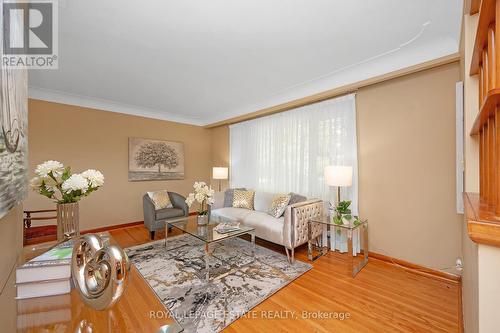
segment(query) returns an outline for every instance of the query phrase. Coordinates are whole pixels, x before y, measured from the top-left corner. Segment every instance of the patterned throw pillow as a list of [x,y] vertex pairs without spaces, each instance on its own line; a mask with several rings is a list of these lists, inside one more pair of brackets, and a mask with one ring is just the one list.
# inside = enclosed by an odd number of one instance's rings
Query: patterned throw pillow
[[253,210],[254,206],[254,196],[255,192],[251,191],[238,190],[234,190],[233,201],[232,207],[237,208],[243,208],[251,210]]
[[151,192],[147,192],[154,205],[156,210],[167,208],[173,208],[173,203],[172,205],[168,192],[169,191],[163,190],[159,191]]
[[277,218],[281,217],[285,211],[286,208],[291,198],[291,195],[287,194],[281,194],[275,196],[268,211],[269,214],[274,217]]

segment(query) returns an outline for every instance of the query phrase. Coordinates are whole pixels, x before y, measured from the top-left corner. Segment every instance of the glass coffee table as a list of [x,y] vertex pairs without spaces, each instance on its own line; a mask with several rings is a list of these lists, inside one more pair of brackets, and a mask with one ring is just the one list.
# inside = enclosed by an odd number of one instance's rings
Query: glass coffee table
[[[165,246],[167,249],[168,239],[168,229],[171,227],[178,229],[204,242],[204,249],[205,253],[204,257],[205,263],[205,279],[207,282],[227,274],[231,272],[225,272],[214,277],[210,277],[210,271],[209,260],[212,255],[211,249],[211,245],[223,241],[246,234],[250,234],[252,246],[252,261],[246,264],[247,265],[251,263],[255,260],[255,229],[247,226],[241,225],[239,230],[225,233],[220,233],[213,229],[220,223],[227,222],[238,222],[235,220],[223,217],[212,217],[208,225],[198,225],[197,221],[197,217],[193,215],[173,221],[169,221],[165,223]],[[218,259],[222,261],[219,257]]]

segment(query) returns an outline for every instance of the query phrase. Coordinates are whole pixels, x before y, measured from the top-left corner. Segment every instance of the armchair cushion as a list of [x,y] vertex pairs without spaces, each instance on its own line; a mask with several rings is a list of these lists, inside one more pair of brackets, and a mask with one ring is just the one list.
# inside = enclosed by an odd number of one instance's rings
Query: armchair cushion
[[144,193],[143,197],[143,201],[144,223],[146,227],[149,231],[153,231],[160,230],[165,227],[165,220],[189,215],[189,208],[185,202],[185,198],[181,195],[174,192],[168,192],[169,197],[172,204],[174,208],[166,208],[158,210],[155,210],[155,207],[149,195]]
[[170,219],[171,218],[184,216],[184,212],[182,209],[178,208],[163,208],[165,209],[156,210],[156,220]]
[[169,192],[165,190],[159,190],[161,191],[147,192],[147,193],[153,203],[155,207],[155,210],[158,210],[166,208],[173,208],[173,205],[170,199]]

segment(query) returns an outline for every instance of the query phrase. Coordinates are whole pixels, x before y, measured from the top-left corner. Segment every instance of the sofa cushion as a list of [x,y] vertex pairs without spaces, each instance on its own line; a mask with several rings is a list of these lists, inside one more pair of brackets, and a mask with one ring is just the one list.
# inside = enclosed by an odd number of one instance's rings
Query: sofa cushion
[[308,199],[304,196],[291,192],[290,193],[289,193],[291,196],[289,203],[287,204],[290,205],[305,201]]
[[[233,203],[234,191],[235,189],[227,189],[224,193],[224,203],[223,207],[232,207]],[[247,190],[244,188],[236,188],[237,191],[238,190]]]
[[215,192],[213,198],[214,202],[210,205],[212,210],[214,209],[218,209],[224,207],[225,192]]
[[211,214],[213,218],[222,217],[232,219],[236,219],[246,226],[255,228],[255,233],[257,237],[282,245],[284,245],[283,240],[284,217],[276,218],[271,216],[266,212],[254,211],[241,208],[226,207],[218,209],[212,210]]
[[180,217],[184,215],[184,211],[182,209],[176,208],[166,208],[164,209],[156,210],[156,220],[168,219],[176,217]]
[[243,224],[247,226],[255,228],[255,233],[257,237],[258,237],[277,244],[283,245],[283,237],[284,217],[277,218],[271,217],[267,212],[253,211],[243,219]]
[[233,201],[233,205],[231,205],[235,208],[245,208],[251,210],[253,210],[254,206],[254,196],[255,192],[252,191],[236,190],[234,192]]
[[215,209],[211,211],[211,216],[214,217],[222,217],[232,219],[236,219],[240,221],[241,222],[243,222],[244,218],[249,214],[253,212],[251,211],[243,208],[225,207],[223,208]]
[[276,194],[267,192],[260,192],[256,191],[254,197],[254,210],[263,212],[267,212],[271,206],[273,199],[274,198]]
[[279,194],[274,197],[268,211],[269,214],[274,217],[277,218],[281,217],[284,213],[286,208],[289,203],[291,196],[288,194]]

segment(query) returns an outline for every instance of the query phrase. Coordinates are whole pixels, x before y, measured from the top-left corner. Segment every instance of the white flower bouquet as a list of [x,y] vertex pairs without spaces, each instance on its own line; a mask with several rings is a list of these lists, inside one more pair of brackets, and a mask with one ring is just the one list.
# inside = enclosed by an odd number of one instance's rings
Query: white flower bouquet
[[215,191],[204,182],[195,182],[193,186],[195,192],[189,194],[185,201],[190,208],[195,201],[199,203],[198,215],[201,216],[208,215],[208,205],[214,204],[214,195]]
[[71,174],[71,167],[64,167],[61,162],[49,160],[37,166],[35,170],[36,177],[31,180],[31,185],[32,189],[42,195],[54,200],[57,204],[73,203],[78,202],[82,197],[86,196],[95,191],[104,184],[104,175],[99,171],[91,169],[85,171],[79,174]]

